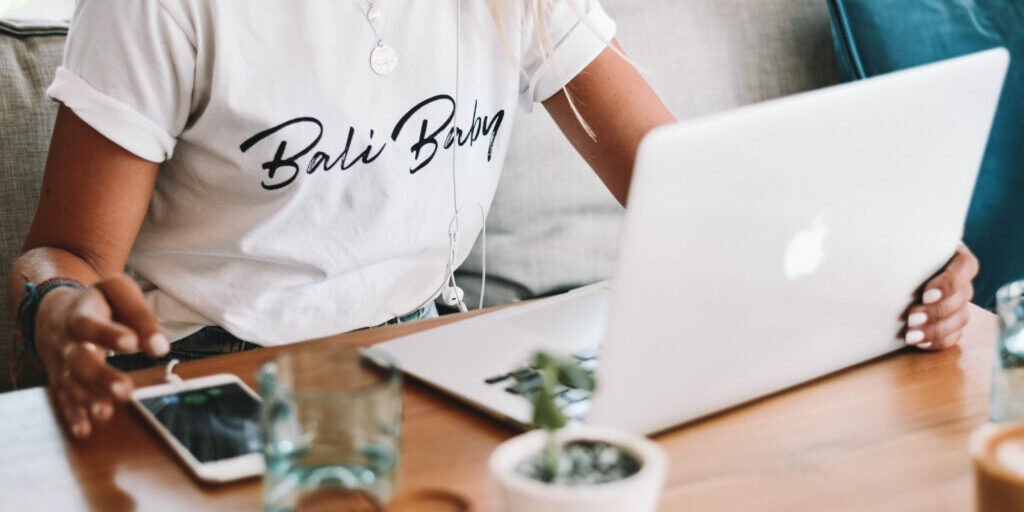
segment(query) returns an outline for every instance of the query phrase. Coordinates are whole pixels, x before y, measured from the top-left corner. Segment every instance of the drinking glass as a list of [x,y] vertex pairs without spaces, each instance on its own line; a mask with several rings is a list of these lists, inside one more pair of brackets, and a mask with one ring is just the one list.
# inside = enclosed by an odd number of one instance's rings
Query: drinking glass
[[996,302],[996,309],[1000,322],[1000,332],[995,354],[995,361],[993,367],[992,390],[990,405],[990,421],[994,423],[1016,420],[1024,422],[1024,281],[1014,281],[1003,286],[997,291]]
[[385,355],[363,347],[323,344],[281,354],[266,362],[258,372],[263,404],[261,415],[266,466],[264,478],[264,511],[271,512],[314,510],[382,510],[396,489],[402,412],[401,397],[401,374],[394,362]]

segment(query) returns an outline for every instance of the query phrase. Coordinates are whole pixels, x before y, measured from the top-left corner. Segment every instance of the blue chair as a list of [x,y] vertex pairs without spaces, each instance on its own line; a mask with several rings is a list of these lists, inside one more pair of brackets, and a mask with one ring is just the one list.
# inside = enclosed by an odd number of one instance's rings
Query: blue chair
[[980,260],[981,270],[974,283],[976,305],[992,308],[995,291],[1004,283],[1024,278],[1024,61],[1024,0],[1008,0],[828,0],[839,69],[842,81],[859,79],[1000,46],[1006,47],[1011,52],[1011,64],[965,225],[964,240]]

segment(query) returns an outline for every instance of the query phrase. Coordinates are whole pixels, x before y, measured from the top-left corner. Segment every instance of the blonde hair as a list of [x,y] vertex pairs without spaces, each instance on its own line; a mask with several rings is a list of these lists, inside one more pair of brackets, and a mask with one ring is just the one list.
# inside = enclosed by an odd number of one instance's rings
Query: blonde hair
[[[624,54],[612,44],[606,35],[600,33],[586,17],[586,12],[580,5],[577,0],[486,0],[488,8],[496,24],[507,51],[517,62],[521,66],[516,53],[509,47],[501,3],[508,1],[519,2],[522,18],[531,20],[534,27],[534,49],[538,51],[544,61],[552,65],[556,74],[560,74],[556,60],[552,58],[554,45],[550,38],[549,23],[549,12],[556,2],[565,2],[579,17],[581,21],[619,55],[628,61]],[[596,140],[596,134],[580,112],[566,84],[562,88],[570,107],[581,126],[591,139]]]

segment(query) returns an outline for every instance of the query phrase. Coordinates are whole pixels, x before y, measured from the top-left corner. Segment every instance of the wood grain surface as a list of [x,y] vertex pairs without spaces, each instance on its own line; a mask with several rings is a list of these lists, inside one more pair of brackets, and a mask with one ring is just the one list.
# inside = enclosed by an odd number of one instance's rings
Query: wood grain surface
[[[968,432],[986,420],[993,346],[997,331],[995,316],[972,306],[972,320],[960,347],[936,354],[905,350],[667,432],[654,438],[670,453],[671,467],[662,498],[661,511],[968,511],[972,506],[971,466],[966,450]],[[0,510],[97,511],[259,510],[263,504],[259,479],[215,487],[198,485],[134,413],[124,407],[88,441],[71,441],[57,423],[51,400],[43,388],[0,394]],[[416,383],[405,384],[405,414],[400,485],[404,493],[432,488],[456,492],[470,499],[476,512],[500,511],[497,489],[487,473],[487,458],[496,445],[517,432]],[[178,373],[184,377],[233,372],[255,387],[254,370],[271,354],[280,350],[301,350],[305,343],[291,346],[230,355],[181,365]],[[446,318],[356,332],[306,343],[373,343],[456,319]],[[148,370],[132,374],[139,386],[159,381],[160,371]]]

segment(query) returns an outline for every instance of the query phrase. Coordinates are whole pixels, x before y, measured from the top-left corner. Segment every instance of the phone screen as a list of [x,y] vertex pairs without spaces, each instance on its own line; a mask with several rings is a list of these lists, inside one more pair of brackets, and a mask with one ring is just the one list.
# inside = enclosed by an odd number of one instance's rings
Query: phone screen
[[261,450],[259,418],[260,402],[235,382],[142,399],[140,403],[185,447],[202,463],[232,458]]

